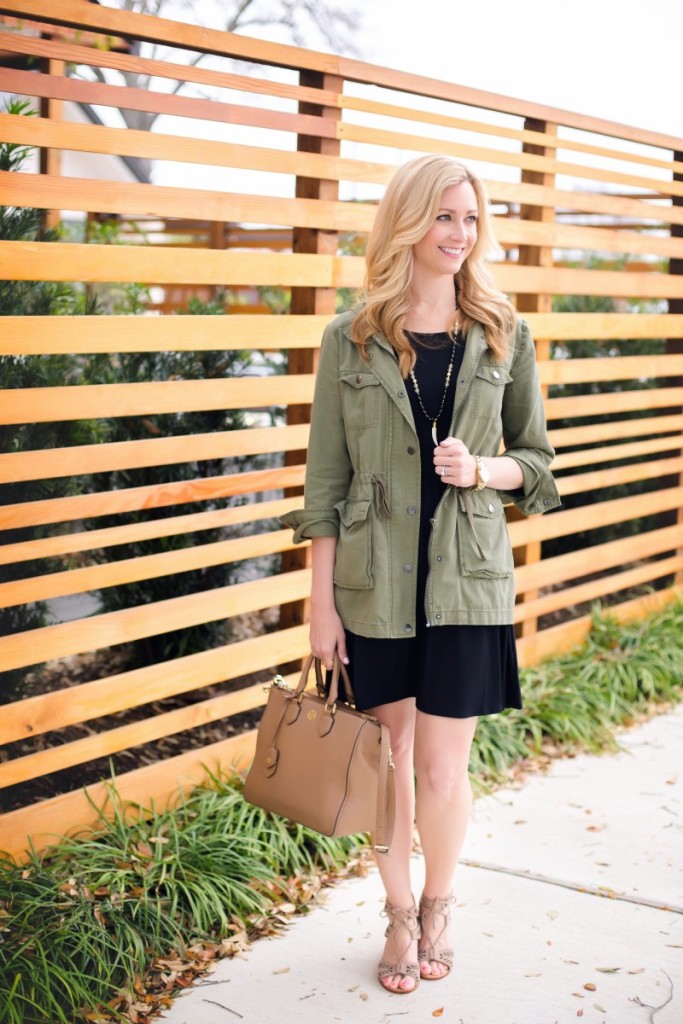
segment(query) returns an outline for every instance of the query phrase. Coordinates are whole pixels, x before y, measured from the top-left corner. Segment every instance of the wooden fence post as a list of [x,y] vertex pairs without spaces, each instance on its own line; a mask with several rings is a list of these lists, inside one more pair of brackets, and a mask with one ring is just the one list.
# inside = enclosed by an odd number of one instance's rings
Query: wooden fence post
[[[291,314],[328,315],[331,320],[336,311],[336,288],[294,287],[292,291]],[[293,230],[293,253],[336,255],[338,247],[338,233],[334,231],[298,227]],[[296,198],[334,201],[339,198],[339,184],[337,180],[296,176]],[[317,349],[291,349],[288,355],[288,374],[308,374],[316,371],[319,353]],[[297,147],[300,151],[336,156],[340,155],[340,143],[338,139],[298,134]],[[317,88],[342,93],[343,79],[338,76],[312,71],[300,71],[300,85],[312,88]],[[302,624],[308,617],[308,600],[293,602],[280,608],[280,625],[283,629]],[[282,553],[282,571],[287,572],[310,566],[310,547]],[[298,112],[336,121],[340,120],[340,109],[301,101]],[[310,423],[311,405],[289,405],[287,412],[287,424]],[[306,462],[306,450],[298,450],[285,453],[285,466],[299,465]],[[285,491],[286,497],[302,493],[301,488],[292,488]]]
[[[672,354],[678,354],[683,353],[683,338],[679,337],[666,339],[666,352]],[[683,314],[683,299],[673,298],[668,300],[668,313],[673,314]],[[670,258],[669,273],[673,275],[683,275],[683,258]],[[671,238],[683,238],[683,225],[674,223],[671,227]],[[674,195],[671,200],[674,208],[683,209],[683,197],[679,195]],[[674,575],[674,583],[678,586],[683,586],[683,572],[679,571]],[[683,508],[679,508],[676,514],[676,524],[683,527]],[[673,151],[673,162],[683,162],[683,151]],[[683,173],[673,171],[673,182],[683,182]],[[668,383],[674,386],[680,386],[683,382],[680,377]],[[683,474],[679,474],[678,485],[683,487]],[[678,548],[676,554],[683,554],[683,548]],[[671,485],[676,486],[675,479]]]
[[[553,246],[529,245],[519,245],[519,264],[526,266],[553,267]],[[516,306],[520,313],[552,313],[552,295],[547,293],[521,293],[516,296]],[[522,220],[552,223],[556,219],[554,206],[521,204],[520,215]],[[541,541],[532,541],[515,550],[515,564],[527,565],[541,560]],[[555,186],[555,174],[522,169],[521,182],[550,187]],[[557,136],[557,125],[527,117],[524,123],[525,130]],[[556,159],[556,147],[533,144],[524,142],[522,152]],[[538,361],[544,361],[550,358],[550,338],[534,338]],[[525,637],[537,632],[538,622],[536,616],[523,621],[517,628],[518,636]],[[518,599],[522,602],[533,600],[538,596],[538,591],[527,591]],[[543,386],[543,395],[547,398],[548,387]]]
[[[39,165],[41,174],[53,176],[59,176],[61,172],[62,159],[61,150],[53,148],[41,147]],[[39,106],[40,117],[54,121],[63,121],[63,100],[45,97],[40,99]],[[65,62],[51,57],[41,61],[42,70],[47,74],[54,76],[64,76],[66,72]],[[59,226],[61,219],[61,210],[50,209],[44,211],[43,222],[43,229],[55,228]]]

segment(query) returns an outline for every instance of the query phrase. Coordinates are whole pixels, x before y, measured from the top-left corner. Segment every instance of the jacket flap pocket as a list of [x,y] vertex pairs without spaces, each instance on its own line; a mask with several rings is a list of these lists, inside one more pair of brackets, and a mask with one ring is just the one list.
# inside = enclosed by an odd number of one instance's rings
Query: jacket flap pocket
[[509,369],[506,365],[486,362],[483,362],[477,370],[476,376],[489,382],[495,385],[504,385],[513,381]]
[[350,526],[354,523],[362,521],[366,519],[371,505],[371,500],[346,499],[333,506],[338,510],[341,521],[344,526]]
[[[489,519],[494,519],[504,514],[504,507],[498,496],[493,493],[490,489],[485,488],[480,491],[469,490],[472,502],[472,512],[475,517],[481,517]],[[467,511],[463,494],[459,489],[458,494],[459,503],[460,507],[463,512]]]
[[340,381],[350,385],[354,388],[358,389],[370,386],[379,386],[380,382],[378,378],[371,372],[364,372],[355,371],[343,373],[340,377]]

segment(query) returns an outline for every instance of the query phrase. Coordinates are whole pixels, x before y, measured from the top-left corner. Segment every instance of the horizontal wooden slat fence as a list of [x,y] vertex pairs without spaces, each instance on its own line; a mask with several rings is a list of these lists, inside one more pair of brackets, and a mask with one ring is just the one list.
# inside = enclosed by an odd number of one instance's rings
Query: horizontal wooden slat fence
[[[307,652],[306,603],[310,582],[308,544],[295,549],[276,517],[300,504],[317,352],[323,327],[363,282],[362,248],[380,192],[398,164],[421,152],[448,152],[470,163],[487,182],[502,255],[492,265],[498,283],[518,305],[534,333],[563,509],[530,521],[509,513],[519,597],[515,615],[523,665],[579,643],[588,632],[590,601],[609,600],[620,619],[640,616],[672,599],[683,568],[683,139],[355,61],[73,0],[1,0],[0,92],[34,101],[36,117],[0,112],[0,142],[39,149],[40,166],[0,173],[0,202],[7,207],[47,209],[46,223],[118,224],[117,244],[94,244],[71,234],[58,241],[0,240],[0,278],[11,281],[71,283],[97,296],[110,285],[151,288],[147,311],[176,310],[192,295],[225,303],[229,315],[6,316],[0,324],[0,366],[8,371],[0,398],[0,424],[11,442],[0,448],[0,609],[28,610],[46,601],[53,620],[0,636],[0,671],[24,678],[0,716],[0,784],[8,803],[0,822],[0,847],[20,856],[29,838],[41,849],[63,830],[93,825],[95,815],[78,782],[106,777],[102,759],[114,757],[123,799],[163,804],[218,765],[245,764],[254,744],[249,728],[230,735],[231,720],[264,704],[261,679]],[[128,646],[211,623],[228,623],[228,642],[138,667],[111,659]],[[239,373],[151,376],[148,361],[193,353],[243,359]],[[70,359],[68,379],[16,387],[9,371],[27,365],[55,367]],[[147,583],[150,595],[129,606],[78,605],[75,619],[62,602],[98,599]],[[240,414],[235,429],[179,429],[180,416]],[[152,161],[155,181],[123,181],[111,169],[122,159]],[[174,593],[180,574],[219,571],[230,581]],[[122,127],[120,108],[159,116],[155,131]],[[108,124],[86,124],[73,113],[79,104],[99,108]],[[187,67],[180,51],[222,58],[222,65]],[[109,359],[101,378],[81,380],[73,369]],[[57,443],[20,444],[25,425],[51,436]],[[114,425],[147,422],[149,433],[120,439]],[[96,805],[107,804],[105,782],[93,781],[88,792]],[[181,754],[164,756],[171,737],[189,738]],[[148,46],[130,53],[126,39],[162,47],[163,59]],[[40,681],[61,671],[67,682],[53,689]],[[38,784],[54,777],[54,795],[44,800]],[[137,74],[153,76],[149,89],[131,84]],[[269,312],[273,289],[286,315]],[[117,366],[131,367],[128,379],[111,379]],[[272,617],[269,631],[258,625],[265,611]]]

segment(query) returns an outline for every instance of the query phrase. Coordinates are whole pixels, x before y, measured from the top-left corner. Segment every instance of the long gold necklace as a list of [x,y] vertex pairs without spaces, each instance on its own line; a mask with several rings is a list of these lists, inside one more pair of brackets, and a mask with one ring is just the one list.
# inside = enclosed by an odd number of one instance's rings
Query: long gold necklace
[[439,409],[436,416],[431,416],[427,411],[424,406],[416,377],[413,369],[411,369],[409,374],[421,409],[426,418],[431,422],[432,437],[436,448],[439,444],[437,436],[437,422],[440,417],[444,407],[452,373],[454,361],[457,335],[454,331],[451,336],[452,343],[450,360],[448,366],[445,377],[444,389]]

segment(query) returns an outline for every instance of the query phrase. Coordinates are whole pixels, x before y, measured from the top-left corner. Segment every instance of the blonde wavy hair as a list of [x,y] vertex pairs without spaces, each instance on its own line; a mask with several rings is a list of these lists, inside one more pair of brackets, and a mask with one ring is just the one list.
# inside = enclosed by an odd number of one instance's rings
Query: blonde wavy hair
[[413,246],[421,240],[436,220],[444,189],[468,181],[474,189],[478,209],[477,240],[472,250],[455,277],[459,314],[452,326],[466,333],[475,320],[484,326],[487,344],[497,359],[503,359],[508,352],[508,343],[516,323],[516,311],[505,295],[496,288],[484,263],[487,253],[499,249],[493,235],[486,191],[480,179],[458,161],[439,155],[427,155],[412,160],[400,167],[391,180],[379,205],[366,250],[366,275],[359,309],[352,326],[352,337],[366,360],[367,346],[375,333],[383,334],[396,350],[403,378],[407,377],[417,358],[403,327],[409,310],[408,294],[413,268]]

